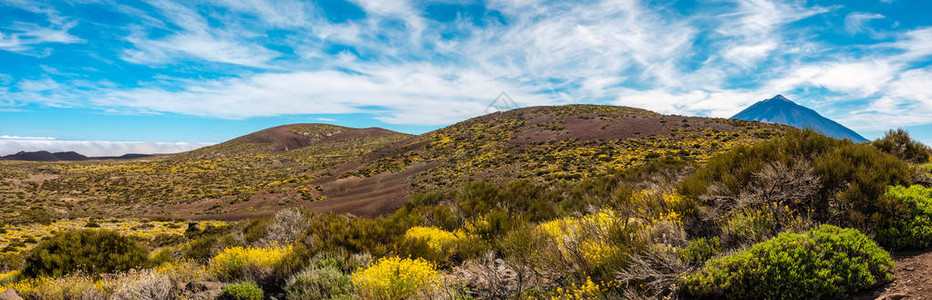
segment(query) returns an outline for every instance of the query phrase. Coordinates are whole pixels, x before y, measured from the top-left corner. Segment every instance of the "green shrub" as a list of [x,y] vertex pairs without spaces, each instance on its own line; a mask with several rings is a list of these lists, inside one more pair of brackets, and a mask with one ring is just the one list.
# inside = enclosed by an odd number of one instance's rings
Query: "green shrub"
[[124,271],[149,265],[149,252],[135,241],[116,232],[107,230],[77,230],[62,233],[41,242],[32,250],[26,259],[23,274],[28,277],[49,276],[58,277],[79,271],[89,274],[111,273],[117,271]]
[[789,130],[785,137],[751,146],[739,146],[730,151],[716,155],[704,166],[683,180],[677,187],[678,192],[688,197],[697,198],[707,193],[712,183],[719,183],[726,193],[737,195],[753,180],[754,173],[763,168],[767,163],[780,162],[790,165],[799,157],[814,159],[823,155],[845,143],[845,142],[824,136],[810,130],[803,131]]
[[755,245],[749,249],[727,256],[708,261],[704,267],[696,272],[681,276],[680,285],[687,294],[700,298],[751,299],[811,299],[842,298],[852,293],[892,278],[893,262],[889,254],[866,236],[854,229],[842,229],[828,224],[804,233],[783,233],[772,239]]
[[811,162],[813,175],[819,179],[818,190],[813,192],[811,201],[789,202],[789,210],[801,212],[805,211],[817,222],[837,222],[869,232],[884,221],[886,217],[902,213],[906,207],[883,198],[887,186],[910,184],[912,173],[909,164],[868,144],[854,144],[849,141],[832,139],[809,130],[790,130],[784,137],[752,146],[740,146],[730,151],[716,156],[704,166],[678,184],[678,192],[692,199],[705,199],[703,205],[710,206],[721,205],[713,202],[723,198],[739,199],[755,181],[755,176],[768,165],[783,165],[792,168],[806,160]]
[[783,224],[770,210],[762,209],[747,209],[731,213],[723,221],[721,225],[721,237],[729,246],[746,245],[756,243],[769,239],[779,233]]
[[323,266],[325,267],[312,268],[298,273],[288,280],[285,290],[288,299],[330,299],[342,295],[347,295],[351,293],[353,289],[351,278],[343,273],[335,266]]
[[394,252],[403,257],[417,258],[421,258],[435,264],[441,264],[447,261],[451,257],[451,253],[448,248],[447,251],[433,248],[426,239],[416,238],[406,238],[399,240],[395,246],[395,250]]
[[220,241],[220,237],[216,235],[206,235],[195,239],[185,245],[182,250],[182,255],[187,258],[193,259],[197,261],[204,262],[208,261],[216,252],[219,247]]
[[712,258],[722,252],[723,248],[721,241],[717,236],[712,238],[700,238],[689,242],[685,247],[678,249],[676,253],[684,263],[702,263]]
[[242,229],[244,241],[248,244],[256,244],[267,235],[269,226],[271,222],[271,218],[262,218],[249,221],[247,225]]
[[904,129],[891,130],[886,133],[884,137],[873,142],[873,145],[884,152],[898,157],[901,159],[914,163],[925,163],[929,161],[930,153],[930,149],[926,146],[916,141],[912,140],[908,133]]
[[168,248],[163,248],[165,249],[160,249],[156,251],[150,255],[150,260],[153,266],[158,266],[164,263],[170,262],[175,260],[175,253],[174,249]]
[[898,201],[905,203],[910,207],[909,215],[892,220],[885,226],[876,231],[876,240],[887,248],[896,250],[905,249],[922,249],[932,246],[932,188],[915,185],[910,187],[900,186],[891,187],[886,193],[886,197]]
[[387,254],[409,227],[424,223],[424,218],[409,212],[403,207],[390,216],[375,219],[369,218],[357,218],[329,213],[312,215],[309,219],[309,225],[305,231],[305,244],[312,245],[311,252],[322,252],[347,251],[353,253],[370,253],[379,256]]
[[828,213],[844,215],[846,223],[865,232],[869,232],[889,217],[904,213],[907,207],[898,201],[894,201],[884,197],[888,186],[910,184],[912,173],[908,164],[893,156],[881,152],[866,144],[846,144],[823,156],[816,160],[814,166],[823,183],[822,199],[835,199],[834,205],[838,208]]
[[0,272],[15,270],[19,270],[23,268],[25,260],[26,253],[19,252],[11,253],[3,253],[3,251],[0,251]]
[[251,282],[230,284],[223,287],[218,298],[224,300],[260,300],[263,298],[264,294],[263,290],[255,284]]
[[491,245],[487,242],[479,237],[472,235],[466,235],[466,236],[456,241],[454,247],[455,250],[454,255],[455,260],[459,261],[463,261],[477,258],[484,254],[491,249]]

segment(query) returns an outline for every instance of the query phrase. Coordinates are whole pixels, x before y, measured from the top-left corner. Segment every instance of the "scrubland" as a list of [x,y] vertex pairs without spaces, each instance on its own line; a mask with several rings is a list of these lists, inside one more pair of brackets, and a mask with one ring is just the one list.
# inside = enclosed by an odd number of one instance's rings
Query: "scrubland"
[[[932,174],[928,148],[911,140],[904,131],[892,131],[873,144],[831,139],[811,131],[752,128],[740,134],[682,127],[686,134],[638,141],[620,139],[594,147],[575,145],[540,152],[512,150],[505,145],[461,139],[447,130],[429,137],[431,150],[393,152],[364,166],[351,176],[366,176],[439,155],[456,157],[415,181],[416,193],[393,213],[379,217],[361,217],[286,207],[270,217],[224,223],[131,219],[85,219],[53,221],[46,225],[4,225],[0,231],[0,290],[11,289],[28,299],[397,299],[841,299],[894,280],[891,251],[928,249],[932,243]],[[493,170],[503,158],[522,160],[515,168],[478,176],[463,176]],[[486,141],[514,140],[494,137],[500,131],[485,129]],[[647,143],[631,148],[625,143]]]

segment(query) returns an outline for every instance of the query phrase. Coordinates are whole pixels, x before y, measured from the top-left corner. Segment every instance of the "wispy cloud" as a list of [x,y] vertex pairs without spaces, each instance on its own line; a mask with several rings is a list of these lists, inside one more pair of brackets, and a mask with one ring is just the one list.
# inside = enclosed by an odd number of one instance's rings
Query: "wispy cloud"
[[869,25],[869,21],[876,20],[885,18],[883,15],[875,13],[854,12],[847,15],[844,21],[845,26],[845,30],[850,34],[857,34],[863,32],[873,32],[872,28]]
[[36,49],[38,45],[53,43],[71,44],[84,42],[84,40],[69,33],[70,30],[76,26],[77,22],[61,16],[55,9],[43,3],[28,1],[7,1],[0,3],[0,8],[5,7],[24,10],[32,13],[44,15],[47,25],[41,25],[33,23],[19,22],[13,22],[6,26],[0,27],[0,50],[4,50],[24,54],[40,56],[48,55],[49,48]]
[[24,53],[25,54],[37,54],[42,52],[35,52],[35,46],[48,43],[63,43],[65,44],[82,42],[85,41],[67,32],[77,24],[72,22],[51,28],[47,27],[43,27],[33,24],[16,24],[12,26],[0,29],[0,49],[8,51]]
[[[141,64],[169,64],[177,62],[176,59],[183,59],[215,62],[255,67],[265,67],[268,61],[277,57],[278,53],[256,43],[248,41],[244,38],[258,34],[250,32],[247,28],[239,28],[215,27],[210,25],[208,18],[199,14],[196,10],[181,3],[163,0],[152,0],[147,2],[157,9],[162,18],[181,29],[166,37],[158,38],[151,38],[147,29],[154,29],[165,30],[171,28],[152,28],[134,27],[132,35],[125,39],[135,46],[123,52],[122,59],[131,62]],[[145,14],[140,11],[136,14]]]
[[[256,75],[251,77],[208,82],[192,86],[180,92],[154,88],[146,88],[112,91],[96,97],[95,104],[106,107],[119,106],[160,111],[227,118],[241,118],[290,114],[320,114],[371,113],[390,123],[437,125],[475,115],[483,110],[487,101],[503,90],[508,90],[528,104],[540,104],[550,102],[531,91],[478,73],[452,68],[439,68],[428,65],[410,65],[381,68],[359,69],[357,74],[335,71],[301,72]],[[424,114],[425,110],[432,110],[431,114]],[[415,118],[408,118],[415,115],[422,115]]]

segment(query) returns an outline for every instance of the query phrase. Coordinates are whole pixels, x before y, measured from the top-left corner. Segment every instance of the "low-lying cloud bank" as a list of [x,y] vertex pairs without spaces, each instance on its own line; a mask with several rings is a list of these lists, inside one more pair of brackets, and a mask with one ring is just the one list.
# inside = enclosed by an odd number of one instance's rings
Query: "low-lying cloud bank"
[[12,137],[0,136],[0,156],[13,154],[22,151],[46,151],[55,152],[74,151],[84,155],[93,157],[100,156],[118,156],[131,153],[140,154],[162,154],[183,152],[211,145],[214,143],[192,142],[145,142],[123,141],[92,141],[58,140],[46,138],[41,139],[26,137]]

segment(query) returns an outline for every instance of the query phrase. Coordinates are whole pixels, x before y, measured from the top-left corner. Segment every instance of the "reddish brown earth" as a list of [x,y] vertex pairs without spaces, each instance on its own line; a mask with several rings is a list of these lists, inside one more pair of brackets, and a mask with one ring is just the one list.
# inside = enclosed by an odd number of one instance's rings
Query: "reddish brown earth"
[[278,151],[292,149],[296,149],[308,146],[317,141],[327,136],[331,136],[342,132],[340,128],[335,127],[328,131],[314,136],[306,136],[292,130],[295,127],[305,125],[315,125],[313,124],[293,124],[274,127],[259,131],[242,137],[235,140],[240,140],[243,142],[265,144],[270,144]]
[[921,252],[915,251],[913,252],[903,252],[894,254],[895,268],[894,272],[895,280],[882,286],[870,291],[862,293],[852,298],[857,300],[878,299],[886,299],[890,300],[901,299],[917,300],[922,299],[932,299],[932,251]]
[[354,177],[344,178],[324,184],[323,188],[327,199],[309,203],[303,206],[319,212],[343,212],[362,216],[385,215],[392,213],[403,205],[414,192],[411,185],[411,177],[421,172],[426,171],[436,165],[433,163],[417,163],[400,172],[387,172],[368,177]]

